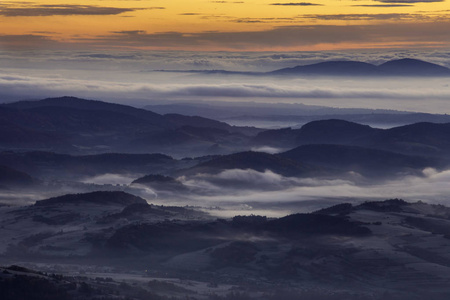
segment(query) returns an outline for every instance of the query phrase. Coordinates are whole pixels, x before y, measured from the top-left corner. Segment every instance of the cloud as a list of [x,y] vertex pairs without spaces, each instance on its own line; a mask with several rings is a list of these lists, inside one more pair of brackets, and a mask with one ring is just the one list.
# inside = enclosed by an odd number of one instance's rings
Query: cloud
[[251,151],[260,152],[268,153],[270,154],[274,154],[289,150],[290,149],[274,148],[276,147],[266,146],[262,146],[260,147],[255,147],[251,149]]
[[257,49],[261,50],[278,49],[297,49],[310,46],[338,45],[352,44],[354,48],[359,45],[384,46],[426,45],[445,46],[450,44],[450,32],[446,29],[450,27],[450,21],[444,19],[434,22],[427,21],[423,15],[399,14],[380,14],[376,15],[354,14],[352,15],[312,15],[300,16],[300,18],[331,20],[395,20],[399,18],[405,21],[401,23],[385,23],[370,25],[321,25],[299,26],[283,26],[263,31],[217,32],[184,33],[178,32],[145,33],[141,31],[137,34],[120,34],[101,36],[91,39],[79,39],[77,42],[101,46],[119,45],[124,48],[131,47],[144,47],[164,49],[215,49],[244,50]]
[[44,35],[40,34],[27,34],[23,35],[0,35],[0,49],[12,50],[21,49],[57,48],[61,46],[61,44],[53,39],[49,36]]
[[211,1],[211,3],[222,4],[242,4],[246,2],[242,1]]
[[116,55],[100,53],[95,53],[97,54],[82,54],[77,57],[84,58],[103,59],[108,59],[108,60],[112,59],[117,60],[124,60],[122,59],[131,60],[136,59],[136,56],[134,55]]
[[319,4],[307,2],[300,2],[294,3],[290,2],[292,3],[272,3],[269,5],[278,6],[324,6],[321,4]]
[[415,5],[407,4],[370,4],[372,5],[368,4],[370,5],[353,5],[351,6],[358,7],[383,7],[387,8],[396,7],[404,7],[413,6]]
[[442,2],[445,0],[376,0],[374,1],[385,3],[404,3],[408,4],[413,3],[431,3],[438,2]]
[[332,14],[328,15],[316,14],[306,14],[301,16],[301,18],[317,20],[343,20],[349,21],[372,20],[415,20],[424,18],[428,18],[424,16],[419,14],[397,13],[392,13],[390,14]]
[[142,30],[126,30],[122,31],[112,31],[111,33],[127,35],[145,35],[146,33],[146,31]]
[[118,185],[116,184],[123,185],[127,185],[129,184],[139,176],[135,174],[131,175],[115,174],[105,173],[107,174],[104,174],[92,177],[88,177],[81,180],[81,182],[88,184],[94,184],[103,185],[107,184]]
[[[363,107],[369,103],[371,108],[375,105],[380,105],[374,108],[382,108],[387,105],[385,101],[402,100],[390,105],[392,109],[406,108],[410,110],[417,109],[417,105],[425,105],[428,110],[433,109],[440,110],[436,103],[440,103],[450,96],[450,90],[441,86],[445,79],[441,80],[408,79],[407,81],[397,80],[335,80],[324,79],[312,80],[307,78],[285,79],[280,82],[271,78],[228,78],[230,83],[220,83],[220,76],[215,83],[212,76],[195,78],[190,78],[191,82],[177,83],[170,83],[174,80],[181,81],[177,74],[171,74],[164,80],[159,73],[144,75],[139,81],[137,75],[127,76],[135,82],[98,80],[94,78],[78,79],[70,79],[51,76],[42,73],[35,76],[27,76],[10,73],[0,74],[0,87],[2,94],[25,98],[31,96],[35,98],[41,95],[41,97],[71,95],[88,98],[107,99],[119,99],[123,102],[130,98],[141,99],[184,99],[229,99],[240,100],[253,98],[260,101],[279,102],[303,99],[305,101],[309,99],[315,99],[316,105],[324,105],[318,101],[322,99],[330,105],[337,106],[341,104]],[[369,99],[379,99],[375,103]],[[148,83],[155,80],[162,82]],[[426,104],[422,100],[428,99]],[[124,75],[118,72],[117,76]]]
[[[25,17],[48,16],[53,16],[60,15],[58,16],[81,15],[117,15],[122,13],[135,11],[141,9],[133,8],[127,8],[107,7],[88,5],[71,5],[67,4],[49,5],[26,5],[25,7],[2,5],[0,3],[0,15],[7,17]],[[159,7],[157,8],[148,8],[151,9],[164,9]]]

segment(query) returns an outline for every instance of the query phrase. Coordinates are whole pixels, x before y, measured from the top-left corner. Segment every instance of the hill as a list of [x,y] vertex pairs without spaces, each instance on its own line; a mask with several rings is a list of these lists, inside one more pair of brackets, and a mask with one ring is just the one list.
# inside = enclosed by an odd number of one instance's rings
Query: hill
[[340,145],[315,144],[300,146],[289,151],[278,154],[278,156],[291,159],[300,162],[305,162],[325,168],[338,170],[341,172],[353,171],[366,176],[381,176],[386,177],[395,176],[399,174],[416,174],[420,175],[423,169],[430,167],[438,168],[442,166],[442,162],[438,160],[416,156],[410,156],[383,150],[372,149],[354,146]]
[[[208,154],[208,149],[218,143],[230,148],[243,146],[238,141],[247,141],[247,135],[252,135],[259,132],[248,128],[231,126],[225,123],[206,118],[173,114],[162,115],[146,110],[123,105],[98,101],[81,99],[73,97],[62,97],[33,101],[23,101],[0,105],[0,146],[8,149],[19,150],[41,150],[74,153],[125,152],[132,152],[136,153],[169,151],[180,153],[185,152],[189,153],[194,151],[198,155]],[[158,141],[162,135],[166,138],[164,144]],[[193,149],[193,144],[198,147]]]
[[261,172],[268,170],[281,175],[288,176],[306,176],[320,173],[321,169],[304,163],[300,163],[290,159],[276,156],[271,154],[259,152],[248,151],[228,155],[220,156],[199,164],[191,168],[177,172],[181,175],[192,175],[200,173],[215,174],[219,173],[225,170],[238,169],[244,170],[249,169]]
[[0,153],[0,164],[29,173],[33,176],[38,177],[59,179],[74,180],[88,176],[93,176],[103,174],[129,174],[127,173],[142,174],[153,172],[159,172],[188,166],[194,163],[189,161],[178,161],[169,156],[161,154],[138,154],[108,153],[92,155],[76,155],[60,154],[52,152],[35,151],[29,152],[20,152],[4,151]]
[[424,122],[418,123],[386,129],[378,129],[368,126],[342,120],[321,120],[307,123],[299,129],[268,130],[260,133],[252,140],[255,145],[259,145],[283,147],[292,147],[311,144],[334,144],[364,147],[401,153],[408,155],[431,156],[437,157],[450,158],[449,152],[450,148],[450,123],[434,123]]
[[23,187],[30,186],[37,183],[37,180],[33,178],[29,175],[23,172],[18,171],[14,169],[1,165],[0,166],[0,189],[4,188],[13,187]]

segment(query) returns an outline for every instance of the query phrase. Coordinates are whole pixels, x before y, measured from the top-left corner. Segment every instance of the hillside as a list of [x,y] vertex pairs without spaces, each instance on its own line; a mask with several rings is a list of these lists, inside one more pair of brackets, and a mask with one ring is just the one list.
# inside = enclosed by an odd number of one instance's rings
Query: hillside
[[[185,152],[200,155],[208,154],[209,149],[216,145],[224,145],[223,149],[241,148],[248,138],[247,135],[252,135],[258,133],[254,129],[231,126],[225,123],[201,117],[177,115],[162,115],[146,110],[118,104],[68,97],[52,98],[37,101],[26,101],[4,104],[0,106],[0,146],[9,149],[16,150],[20,149],[54,151],[79,154],[109,152],[130,152],[135,153],[158,152],[162,151],[179,154]],[[158,142],[162,136],[166,139],[163,143]]]
[[428,167],[439,168],[443,167],[442,161],[418,156],[410,156],[388,151],[353,146],[320,144],[307,145],[301,146],[288,151],[278,154],[278,156],[291,159],[300,162],[305,162],[325,168],[338,170],[342,172],[351,171],[356,172],[369,177],[373,176],[394,177],[400,174],[415,174],[420,175],[423,169]]
[[[300,295],[314,299],[421,299],[425,297],[438,300],[448,299],[448,289],[450,250],[450,207],[419,202],[409,202],[399,199],[339,204],[311,213],[295,213],[276,218],[254,215],[218,219],[186,207],[149,205],[129,195],[109,194],[111,201],[91,201],[91,194],[77,195],[87,201],[66,201],[74,195],[59,197],[62,201],[24,207],[0,208],[0,223],[2,231],[0,249],[3,256],[13,258],[38,270],[16,266],[1,268],[0,285],[10,291],[15,276],[20,275],[23,287],[38,281],[48,287],[51,294],[82,296],[81,281],[94,288],[89,295],[134,295],[132,299],[148,299],[149,295],[144,290],[163,295],[177,291],[179,296],[191,295],[196,299],[208,299],[212,291],[222,291],[226,295],[236,289],[230,290],[231,285],[246,292],[237,299],[295,299]],[[68,277],[50,276],[56,270]],[[228,299],[236,299],[236,295],[229,294]],[[156,289],[164,286],[169,290]]]
[[38,183],[38,181],[29,175],[23,172],[18,171],[14,169],[1,165],[0,166],[0,189],[11,187],[28,187]]
[[290,129],[270,130],[260,133],[252,140],[254,144],[261,145],[283,147],[291,148],[296,146],[312,144],[334,144],[364,147],[389,151],[410,155],[429,156],[449,158],[448,152],[450,148],[450,123],[434,123],[424,122],[384,129],[373,128],[367,125],[363,125],[347,121],[334,119],[330,120],[313,121],[304,125],[299,129]]
[[201,173],[212,174],[216,174],[222,171],[236,169],[244,170],[249,169],[261,172],[268,170],[281,175],[288,176],[311,176],[319,174],[322,170],[306,163],[300,163],[293,160],[266,153],[249,151],[226,155],[217,157],[188,169],[179,171],[178,174],[189,175],[193,175]]

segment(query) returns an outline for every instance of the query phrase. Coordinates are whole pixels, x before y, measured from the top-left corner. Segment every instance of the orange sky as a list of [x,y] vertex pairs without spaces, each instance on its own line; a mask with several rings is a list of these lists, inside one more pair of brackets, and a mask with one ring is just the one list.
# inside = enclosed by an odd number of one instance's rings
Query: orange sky
[[42,0],[38,1],[0,1],[0,49],[140,49],[207,50],[277,50],[321,50],[355,48],[368,48],[446,47],[450,46],[449,19],[450,1],[418,0],[331,0],[278,1],[274,0],[213,1],[205,0],[151,0],[141,1],[127,0],[105,1],[61,1]]

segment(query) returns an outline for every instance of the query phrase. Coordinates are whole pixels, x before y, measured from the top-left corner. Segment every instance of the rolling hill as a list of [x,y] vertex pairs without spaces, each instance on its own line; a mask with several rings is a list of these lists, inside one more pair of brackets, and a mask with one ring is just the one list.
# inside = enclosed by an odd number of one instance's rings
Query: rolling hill
[[[41,150],[71,153],[130,152],[140,153],[159,152],[183,153],[191,150],[198,154],[207,154],[209,148],[217,144],[224,144],[226,148],[240,147],[239,140],[246,140],[247,135],[252,135],[258,133],[254,129],[231,126],[225,123],[206,118],[173,114],[162,115],[146,110],[118,104],[68,97],[60,98],[51,98],[38,101],[26,101],[4,104],[0,106],[0,147],[15,150]],[[193,144],[198,144],[198,149],[190,149]],[[158,142],[162,135],[165,139],[164,143]]]

